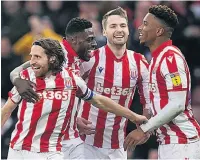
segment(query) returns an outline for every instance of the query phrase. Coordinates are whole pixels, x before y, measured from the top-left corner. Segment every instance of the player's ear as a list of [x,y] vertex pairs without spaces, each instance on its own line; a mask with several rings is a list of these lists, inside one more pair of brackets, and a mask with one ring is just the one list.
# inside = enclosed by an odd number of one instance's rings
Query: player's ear
[[156,33],[158,37],[163,35],[164,31],[164,28],[158,28]]
[[103,29],[103,36],[106,36],[106,31],[107,30]]
[[51,56],[49,60],[50,63],[54,63],[56,59],[56,57],[55,56]]

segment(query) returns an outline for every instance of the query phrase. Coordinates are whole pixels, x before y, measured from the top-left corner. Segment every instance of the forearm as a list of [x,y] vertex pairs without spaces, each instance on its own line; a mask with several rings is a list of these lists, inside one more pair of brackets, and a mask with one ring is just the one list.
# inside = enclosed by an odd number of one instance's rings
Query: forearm
[[14,84],[14,82],[16,78],[20,78],[20,73],[22,70],[27,68],[30,67],[30,62],[28,61],[24,63],[18,67],[13,70],[10,74],[10,79],[13,84]]
[[185,107],[186,91],[181,91],[179,92],[175,92],[169,93],[169,96],[172,97],[177,97],[175,98],[169,98],[169,102],[162,110],[158,112],[158,114],[150,119],[149,120],[146,124],[143,124],[140,126],[143,131],[146,132],[154,130],[165,124],[166,124],[172,120],[182,112],[184,111]]
[[14,109],[16,108],[17,104],[14,104],[9,98],[5,105],[1,108],[1,129],[3,127],[5,123],[9,118]]
[[98,95],[97,95],[92,99],[94,100],[90,100],[91,103],[98,108],[99,108],[107,112],[110,112],[116,114],[118,116],[122,116],[127,118],[133,121],[135,120],[133,119],[136,115],[137,114],[128,109],[124,107],[123,107],[110,99],[104,96]]

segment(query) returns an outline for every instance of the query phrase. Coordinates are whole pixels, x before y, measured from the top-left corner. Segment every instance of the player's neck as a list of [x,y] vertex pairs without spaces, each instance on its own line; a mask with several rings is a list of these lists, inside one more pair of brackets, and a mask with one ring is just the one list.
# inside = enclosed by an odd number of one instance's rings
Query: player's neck
[[111,50],[115,56],[119,59],[124,55],[126,48],[126,44],[122,45],[124,46],[120,45],[112,45],[108,43],[108,45]]
[[163,43],[171,39],[167,38],[161,38],[156,40],[155,40],[153,44],[152,42],[152,44],[148,46],[150,50],[151,54],[152,53]]

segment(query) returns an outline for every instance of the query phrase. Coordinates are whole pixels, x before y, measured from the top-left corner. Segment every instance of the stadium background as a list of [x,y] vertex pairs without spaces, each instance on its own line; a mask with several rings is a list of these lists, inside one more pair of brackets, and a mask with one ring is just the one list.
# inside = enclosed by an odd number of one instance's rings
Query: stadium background
[[[1,107],[7,99],[8,92],[12,87],[9,77],[9,73],[17,66],[29,59],[29,53],[32,42],[36,39],[42,37],[50,37],[61,40],[64,35],[65,28],[67,23],[71,18],[79,16],[90,20],[93,24],[97,42],[99,47],[105,44],[106,40],[102,35],[101,21],[103,16],[106,12],[119,6],[125,9],[128,13],[130,34],[127,48],[144,54],[147,59],[150,60],[151,56],[148,49],[139,45],[137,28],[141,23],[143,18],[147,12],[150,5],[155,4],[164,4],[169,6],[177,13],[179,20],[179,25],[174,32],[172,37],[173,43],[179,47],[185,56],[191,71],[192,81],[192,105],[195,116],[200,123],[200,2],[173,1],[172,2],[154,1],[140,1],[136,2],[126,1],[121,2],[117,1],[98,1],[94,2],[80,1],[50,1],[1,1]],[[155,137],[153,137],[145,144],[137,147],[135,151],[129,153],[129,158],[145,159],[148,158],[156,158],[157,154],[157,145]],[[3,159],[7,157],[8,145],[10,140],[10,136],[17,118],[16,119],[17,108],[1,131],[1,158]],[[141,105],[140,105],[137,93],[132,104],[131,109],[141,114]],[[128,132],[136,127],[129,122],[127,130]]]

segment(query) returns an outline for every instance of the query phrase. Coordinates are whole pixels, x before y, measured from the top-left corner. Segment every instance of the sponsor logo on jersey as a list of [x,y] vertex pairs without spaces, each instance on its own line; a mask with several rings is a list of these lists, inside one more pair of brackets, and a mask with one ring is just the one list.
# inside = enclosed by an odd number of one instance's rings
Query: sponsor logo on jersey
[[98,67],[99,72],[101,73],[102,72],[104,68],[102,67]]
[[132,88],[123,88],[116,86],[112,86],[111,88],[107,88],[103,87],[104,86],[100,83],[97,83],[96,88],[96,92],[100,93],[109,94],[117,96],[123,95],[121,96],[127,96],[131,94],[132,92]]

